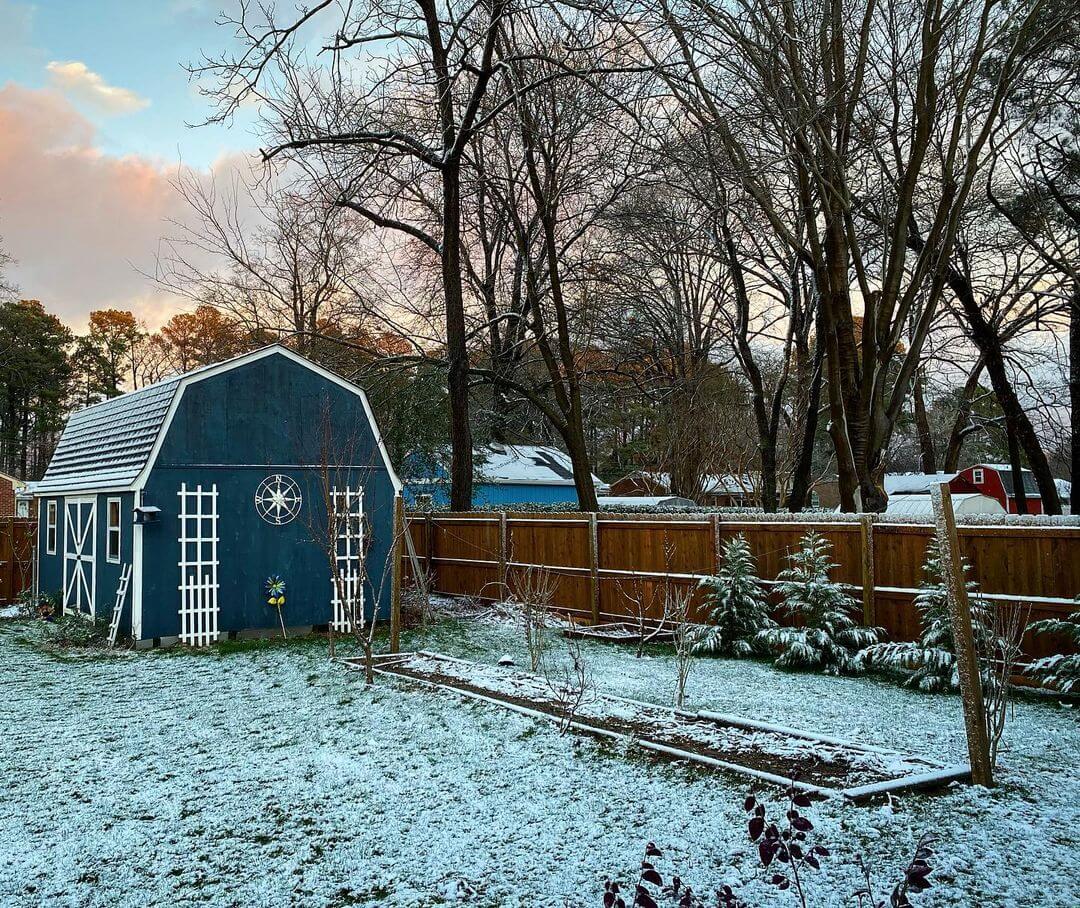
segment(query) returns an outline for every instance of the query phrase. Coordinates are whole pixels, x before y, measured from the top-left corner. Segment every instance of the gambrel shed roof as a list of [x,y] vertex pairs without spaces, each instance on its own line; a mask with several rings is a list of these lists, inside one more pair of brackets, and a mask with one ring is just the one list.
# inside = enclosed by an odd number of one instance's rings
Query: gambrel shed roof
[[133,487],[153,459],[157,443],[167,428],[176,402],[187,385],[268,355],[279,353],[345,387],[361,397],[388,472],[395,487],[400,487],[378,432],[366,396],[361,388],[280,345],[276,344],[225,361],[188,372],[79,410],[71,415],[45,474],[35,490],[37,495],[121,489]]
[[45,474],[39,485],[39,494],[72,491],[86,491],[127,486],[134,482],[148,461],[183,375],[163,381],[80,410],[71,415]]

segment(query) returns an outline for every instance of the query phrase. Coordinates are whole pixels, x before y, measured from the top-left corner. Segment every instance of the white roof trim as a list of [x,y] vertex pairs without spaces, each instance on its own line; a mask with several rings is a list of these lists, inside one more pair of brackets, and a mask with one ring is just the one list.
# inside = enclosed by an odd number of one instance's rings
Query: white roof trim
[[191,385],[274,354],[280,354],[359,397],[361,401],[385,468],[397,495],[401,495],[402,485],[393,467],[366,394],[362,388],[279,344],[274,344],[195,371],[181,378],[145,465],[129,488],[142,491],[157,460],[161,448],[187,388]]

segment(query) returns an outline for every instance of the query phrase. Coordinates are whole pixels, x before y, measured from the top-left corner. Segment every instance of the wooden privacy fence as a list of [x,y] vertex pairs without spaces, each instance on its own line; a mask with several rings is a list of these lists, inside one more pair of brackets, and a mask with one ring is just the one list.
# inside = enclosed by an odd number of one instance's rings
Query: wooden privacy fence
[[0,605],[9,604],[24,590],[31,586],[33,578],[33,566],[36,522],[32,520],[8,517],[0,519]]
[[[430,576],[434,592],[490,599],[504,598],[529,568],[543,568],[558,577],[554,605],[576,618],[594,623],[636,617],[640,601],[652,619],[662,616],[661,597],[669,584],[694,590],[693,618],[704,621],[698,580],[716,573],[721,545],[737,534],[744,534],[756,559],[759,577],[771,585],[786,564],[786,556],[811,529],[831,542],[835,576],[862,605],[863,624],[883,626],[892,640],[914,640],[919,636],[920,622],[913,600],[923,575],[926,547],[934,532],[933,526],[878,522],[870,515],[843,522],[733,520],[721,515],[651,516],[572,513],[481,513],[411,514],[407,521],[418,561]],[[960,545],[985,598],[994,603],[1021,603],[1031,608],[1029,621],[1062,616],[1075,609],[1074,598],[1080,590],[1080,527],[1009,526],[960,526]],[[1033,658],[1065,650],[1062,641],[1029,633],[1024,640],[1025,655]]]

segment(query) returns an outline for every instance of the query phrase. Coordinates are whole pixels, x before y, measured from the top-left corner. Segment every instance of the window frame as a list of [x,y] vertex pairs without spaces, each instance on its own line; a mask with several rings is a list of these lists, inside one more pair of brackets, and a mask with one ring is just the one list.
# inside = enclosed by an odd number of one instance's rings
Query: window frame
[[[122,497],[109,497],[106,501],[106,540],[105,551],[107,563],[119,564],[121,560],[122,540]],[[116,535],[116,551],[115,558],[111,553],[111,544],[114,531]],[[116,524],[112,524],[112,505],[116,503]]]
[[58,521],[58,502],[55,499],[46,501],[45,540],[45,546],[46,554],[54,555],[57,553]]
[[985,470],[982,468],[973,468],[972,473],[972,483],[977,486],[985,484]]

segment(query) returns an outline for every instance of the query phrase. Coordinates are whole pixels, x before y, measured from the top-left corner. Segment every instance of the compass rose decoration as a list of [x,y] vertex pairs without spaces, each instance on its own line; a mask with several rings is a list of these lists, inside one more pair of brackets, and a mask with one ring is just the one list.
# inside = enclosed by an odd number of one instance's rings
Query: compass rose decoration
[[259,485],[255,493],[254,500],[257,512],[264,521],[274,525],[283,525],[289,523],[299,514],[302,503],[302,494],[296,482],[289,477],[281,474],[274,474],[265,478]]

